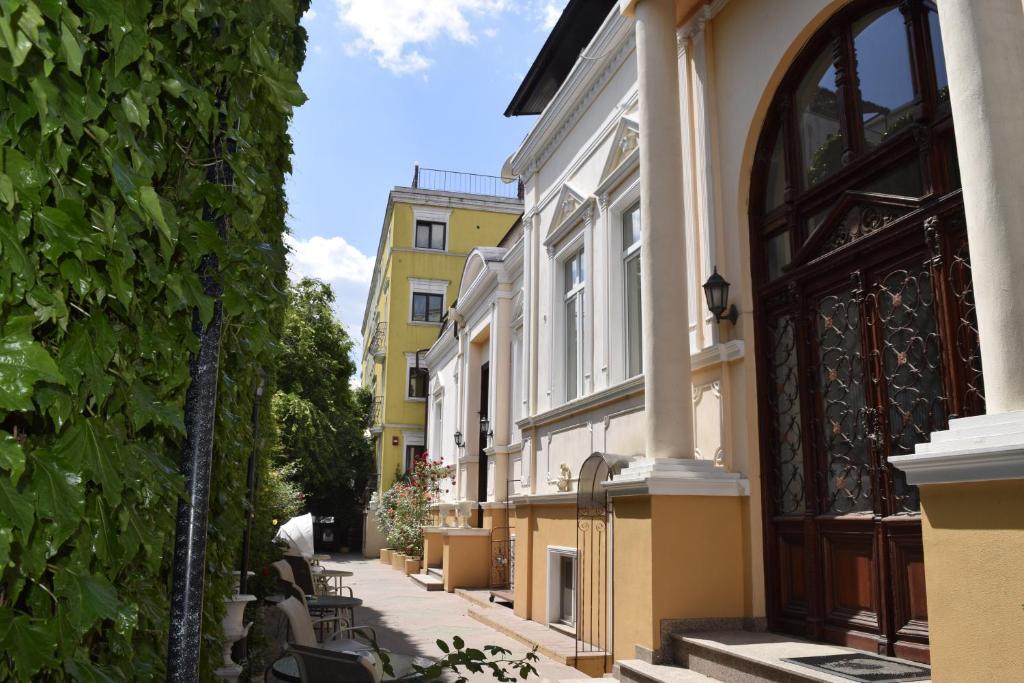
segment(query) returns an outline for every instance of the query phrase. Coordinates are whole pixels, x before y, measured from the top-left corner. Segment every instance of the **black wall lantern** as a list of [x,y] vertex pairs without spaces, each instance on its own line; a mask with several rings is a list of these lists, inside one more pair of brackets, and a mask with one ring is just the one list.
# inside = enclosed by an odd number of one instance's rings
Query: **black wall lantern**
[[707,305],[710,312],[715,315],[716,321],[720,322],[725,318],[735,325],[739,315],[735,305],[728,304],[728,297],[730,285],[717,271],[715,266],[713,273],[703,285]]
[[455,444],[458,448],[462,448],[465,446],[465,442],[463,438],[463,435],[461,431],[456,431],[454,434],[454,438]]

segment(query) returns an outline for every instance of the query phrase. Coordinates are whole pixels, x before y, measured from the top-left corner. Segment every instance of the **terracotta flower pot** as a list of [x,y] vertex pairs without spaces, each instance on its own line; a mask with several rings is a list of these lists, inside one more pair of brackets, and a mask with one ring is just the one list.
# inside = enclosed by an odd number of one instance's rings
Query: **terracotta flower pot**
[[421,565],[421,558],[414,558],[408,557],[405,559],[404,568],[405,574],[408,575],[419,572]]
[[391,558],[393,551],[389,548],[383,548],[380,552],[380,560],[382,563],[389,564],[391,563]]

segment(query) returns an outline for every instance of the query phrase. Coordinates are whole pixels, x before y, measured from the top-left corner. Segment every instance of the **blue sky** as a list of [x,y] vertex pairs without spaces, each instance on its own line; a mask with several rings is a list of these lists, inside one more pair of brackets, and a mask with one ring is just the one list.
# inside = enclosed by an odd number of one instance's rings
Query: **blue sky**
[[303,22],[309,34],[307,59],[299,80],[310,101],[296,111],[291,129],[294,144],[293,173],[287,180],[292,276],[312,275],[332,283],[338,298],[337,312],[353,336],[358,336],[387,197],[392,186],[410,184],[415,160],[426,167],[499,175],[504,160],[515,150],[536,117],[505,118],[502,113],[562,9],[566,0],[314,0]]

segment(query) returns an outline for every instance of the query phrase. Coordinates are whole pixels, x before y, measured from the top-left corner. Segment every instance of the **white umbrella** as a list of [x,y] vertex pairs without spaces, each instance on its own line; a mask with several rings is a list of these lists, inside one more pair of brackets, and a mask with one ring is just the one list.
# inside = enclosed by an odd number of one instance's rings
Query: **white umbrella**
[[289,554],[304,556],[307,560],[312,558],[314,554],[313,516],[309,513],[297,517],[293,517],[280,527],[275,537],[287,543],[289,547]]

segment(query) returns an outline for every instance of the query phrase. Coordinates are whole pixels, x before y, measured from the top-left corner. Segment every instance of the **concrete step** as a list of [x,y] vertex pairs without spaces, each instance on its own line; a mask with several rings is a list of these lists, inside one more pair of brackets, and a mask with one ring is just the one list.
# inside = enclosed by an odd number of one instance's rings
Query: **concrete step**
[[428,591],[439,591],[444,589],[444,583],[443,579],[431,574],[414,573],[409,575],[409,578],[415,583],[419,585]]
[[613,675],[623,683],[712,683],[716,680],[698,672],[674,666],[657,665],[636,659],[634,660],[618,660],[613,667]]
[[725,683],[761,683],[767,681],[774,683],[847,683],[848,680],[782,660],[786,658],[831,655],[858,652],[849,648],[808,641],[787,635],[741,631],[722,631],[715,632],[672,634],[672,657],[675,664]]
[[442,580],[443,582],[443,572],[442,568],[438,567],[428,567],[425,572],[428,575],[430,575]]

